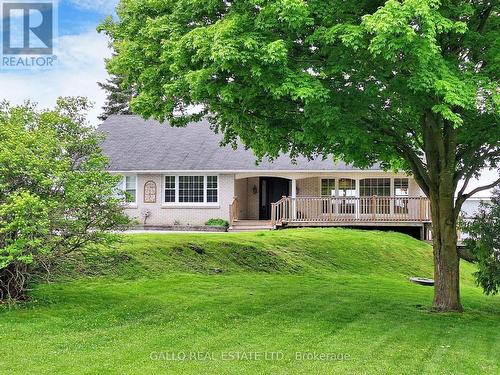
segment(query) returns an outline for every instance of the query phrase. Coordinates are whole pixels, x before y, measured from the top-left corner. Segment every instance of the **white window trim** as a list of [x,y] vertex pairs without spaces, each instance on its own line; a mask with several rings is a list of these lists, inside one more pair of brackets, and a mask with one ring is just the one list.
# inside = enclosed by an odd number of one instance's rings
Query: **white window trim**
[[125,194],[126,190],[126,178],[129,177],[135,177],[135,190],[136,192],[135,197],[135,201],[133,202],[125,202],[126,207],[129,208],[137,208],[138,204],[139,196],[138,184],[139,180],[138,175],[134,174],[124,174],[122,180],[122,190]]
[[[187,173],[186,173],[180,174],[166,174],[162,175],[162,180],[161,185],[162,195],[161,200],[162,198],[162,208],[220,208],[220,190],[221,186],[220,181],[220,175],[216,174]],[[179,202],[179,176],[203,176],[204,178],[203,198],[204,202],[189,202],[183,203]],[[211,203],[207,203],[207,176],[217,176],[217,202]],[[175,202],[165,202],[165,176],[175,176]]]

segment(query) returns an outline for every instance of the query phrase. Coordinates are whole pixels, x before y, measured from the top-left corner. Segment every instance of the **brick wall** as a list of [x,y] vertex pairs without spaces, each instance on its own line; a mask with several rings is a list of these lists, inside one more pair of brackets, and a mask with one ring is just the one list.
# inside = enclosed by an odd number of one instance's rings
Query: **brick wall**
[[310,178],[301,179],[297,180],[297,187],[298,191],[297,193],[297,197],[314,197],[319,196],[320,192],[320,177],[312,177]]
[[[147,225],[172,225],[177,222],[182,225],[204,225],[206,221],[212,218],[219,218],[229,220],[229,206],[232,202],[234,195],[234,175],[219,175],[219,201],[217,206],[204,207],[200,206],[184,207],[166,206],[162,204],[163,179],[161,175],[138,175],[137,192],[137,205],[127,209],[126,212],[130,217],[137,219],[143,224],[142,213],[145,210],[149,210],[151,214],[147,221]],[[157,195],[156,203],[144,203],[144,186],[149,181],[154,181],[157,187]]]

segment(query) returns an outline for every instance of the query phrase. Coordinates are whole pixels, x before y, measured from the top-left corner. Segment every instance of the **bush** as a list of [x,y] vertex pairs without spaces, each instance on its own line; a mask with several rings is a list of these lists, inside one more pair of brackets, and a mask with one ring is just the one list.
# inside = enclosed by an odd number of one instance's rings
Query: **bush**
[[223,227],[229,227],[229,222],[223,219],[209,219],[205,224],[206,226]]
[[84,98],[59,99],[55,110],[39,111],[29,103],[15,108],[4,102],[0,104],[0,299],[23,299],[29,279],[36,273],[49,271],[54,262],[67,254],[78,251],[89,244],[109,243],[116,238],[108,231],[126,228],[129,222],[123,211],[123,196],[117,196],[116,186],[120,177],[113,176],[106,172],[107,160],[102,154],[99,146],[101,139],[88,125],[83,114],[89,107]]
[[470,236],[464,241],[467,248],[473,255],[478,266],[478,270],[475,274],[477,284],[483,288],[485,294],[497,294],[500,287],[500,189],[497,189],[494,193],[491,204],[482,204],[478,212],[472,220],[462,224],[462,229]]

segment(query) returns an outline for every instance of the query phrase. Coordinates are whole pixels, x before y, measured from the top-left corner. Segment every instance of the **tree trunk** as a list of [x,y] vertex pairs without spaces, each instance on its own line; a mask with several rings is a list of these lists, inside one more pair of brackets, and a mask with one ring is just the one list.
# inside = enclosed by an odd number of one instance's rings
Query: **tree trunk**
[[434,276],[435,280],[434,301],[434,308],[438,311],[462,311],[462,307],[460,301],[460,287],[459,264],[460,260],[457,251],[457,242],[456,219],[452,197],[438,197],[431,193],[432,218],[434,261]]

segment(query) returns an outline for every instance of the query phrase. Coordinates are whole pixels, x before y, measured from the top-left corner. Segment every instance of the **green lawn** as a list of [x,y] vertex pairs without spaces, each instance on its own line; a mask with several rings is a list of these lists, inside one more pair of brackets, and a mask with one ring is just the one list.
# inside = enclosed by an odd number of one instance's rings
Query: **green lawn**
[[[40,284],[33,287],[31,303],[14,308],[0,307],[0,337],[1,341],[0,374],[395,374],[500,374],[500,298],[483,296],[481,290],[474,286],[471,265],[462,264],[462,292],[465,314],[438,314],[430,312],[432,289],[408,283],[408,276],[432,277],[432,255],[430,246],[400,234],[329,229],[313,229],[259,233],[229,234],[156,234],[125,236],[123,242],[110,249],[99,249],[99,257],[90,252],[83,258],[68,260],[57,271],[51,284]],[[327,353],[344,356],[344,360],[296,359],[296,352]],[[175,360],[197,351],[199,359]],[[248,360],[251,355],[268,352],[267,358]]]

